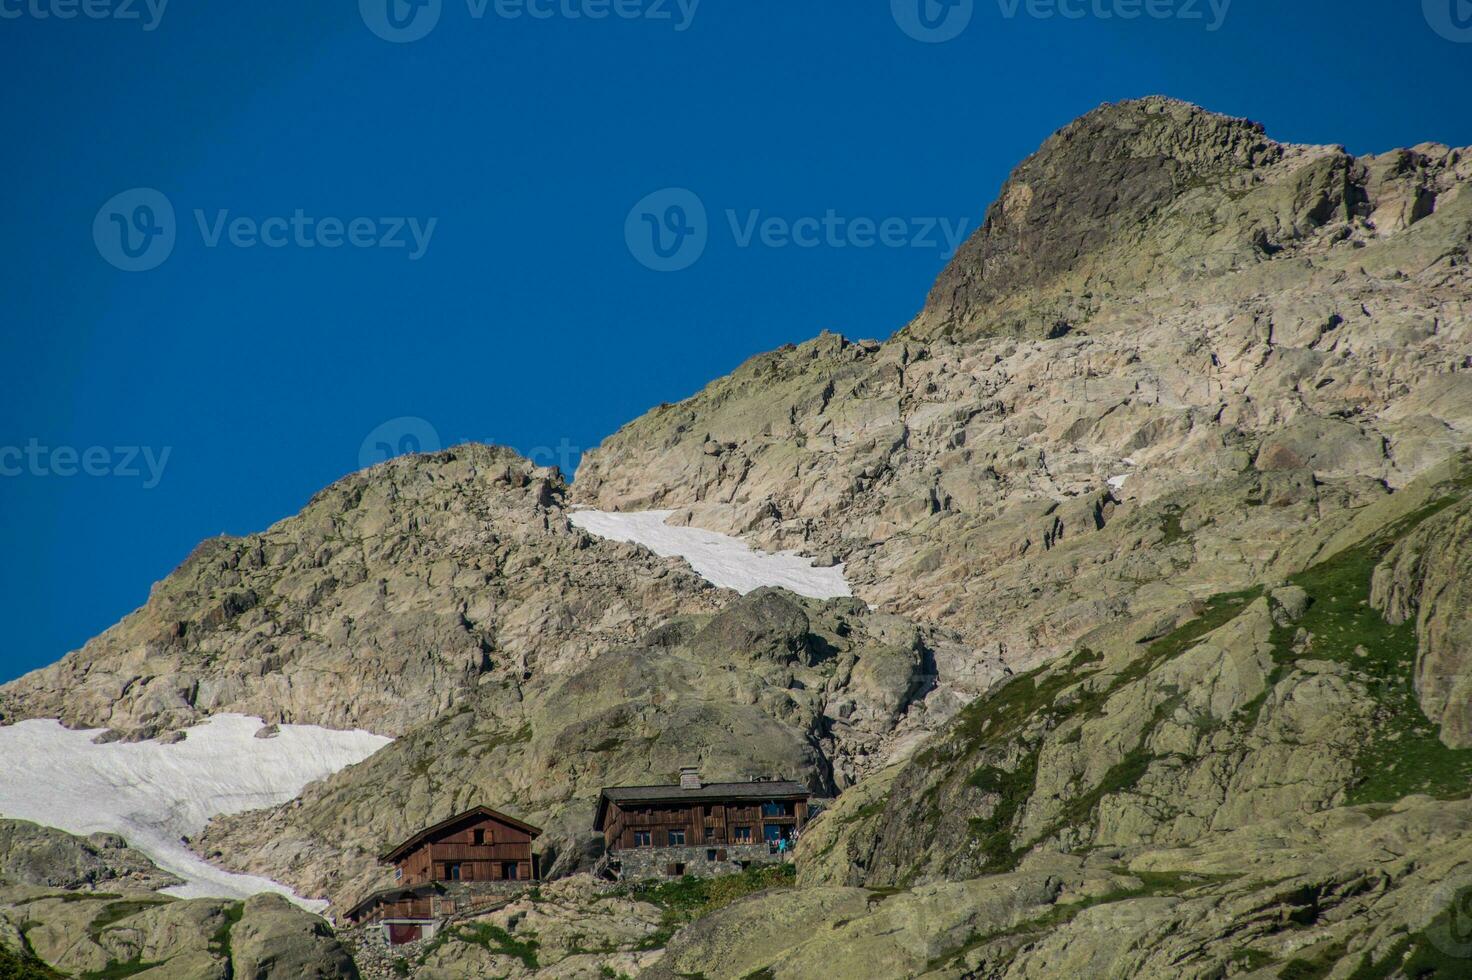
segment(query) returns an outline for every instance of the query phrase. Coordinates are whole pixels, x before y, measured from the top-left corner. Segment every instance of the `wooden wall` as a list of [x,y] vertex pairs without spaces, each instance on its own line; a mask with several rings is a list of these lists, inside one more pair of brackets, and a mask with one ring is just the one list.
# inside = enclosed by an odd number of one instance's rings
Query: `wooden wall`
[[[503,874],[503,862],[515,862],[517,866],[516,880],[534,880],[535,874],[532,852],[532,837],[528,832],[502,823],[490,817],[478,817],[447,829],[406,856],[400,863],[402,873],[400,884],[412,885],[447,879],[444,873],[445,863],[461,864],[461,881],[495,881],[508,880]],[[480,845],[474,843],[476,830],[483,830],[485,843]]]
[[[670,846],[668,836],[671,830],[685,830],[685,846],[739,844],[734,835],[737,827],[750,827],[750,844],[763,841],[763,824],[780,825],[789,833],[802,827],[807,819],[807,804],[805,800],[743,801],[729,803],[647,804],[632,802],[626,804],[610,803],[609,816],[605,826],[605,843],[610,850],[635,847],[635,831],[648,831],[651,835],[650,847]],[[791,804],[792,816],[764,816],[761,809],[764,802]]]

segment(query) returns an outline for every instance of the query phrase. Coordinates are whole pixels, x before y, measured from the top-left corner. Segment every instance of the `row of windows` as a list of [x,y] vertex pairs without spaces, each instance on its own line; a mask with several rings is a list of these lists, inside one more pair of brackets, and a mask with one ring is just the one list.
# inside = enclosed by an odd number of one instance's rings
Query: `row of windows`
[[[749,825],[737,825],[730,828],[730,842],[736,844],[753,842],[753,827]],[[790,834],[790,828],[775,824],[764,824],[762,828],[763,839],[769,842],[775,842]],[[666,837],[665,846],[684,846],[688,842],[685,829],[671,829],[665,832]],[[632,833],[634,847],[647,847],[654,846],[653,833],[647,830],[637,830]]]
[[[451,862],[440,865],[437,869],[440,873],[436,880],[445,881],[470,880],[469,866],[458,862]],[[501,880],[518,880],[519,874],[519,864],[514,861],[505,861],[500,864]]]

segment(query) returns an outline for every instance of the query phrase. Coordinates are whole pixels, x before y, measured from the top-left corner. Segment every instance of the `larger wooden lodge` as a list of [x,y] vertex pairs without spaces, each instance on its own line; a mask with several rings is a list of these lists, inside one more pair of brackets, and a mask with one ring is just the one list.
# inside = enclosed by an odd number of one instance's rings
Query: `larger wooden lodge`
[[348,919],[357,924],[372,923],[382,925],[386,939],[393,944],[431,937],[444,917],[471,907],[488,894],[499,894],[540,877],[531,846],[541,829],[481,805],[424,829],[382,855],[382,862],[395,865],[396,886],[372,893],[347,912]]
[[603,834],[607,855],[599,869],[622,878],[720,874],[785,857],[786,848],[807,824],[810,792],[798,782],[759,779],[747,782],[703,783],[696,769],[685,769],[678,784],[605,788],[600,795],[594,828]]

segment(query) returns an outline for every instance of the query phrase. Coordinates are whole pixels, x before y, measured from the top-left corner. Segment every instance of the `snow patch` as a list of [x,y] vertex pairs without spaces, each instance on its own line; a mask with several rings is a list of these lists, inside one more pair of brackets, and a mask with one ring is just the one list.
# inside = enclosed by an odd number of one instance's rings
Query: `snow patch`
[[325,902],[300,899],[289,888],[266,878],[230,873],[209,864],[190,851],[180,837],[199,833],[213,816],[279,805],[297,796],[307,784],[365,759],[392,740],[363,731],[335,731],[314,726],[282,725],[274,738],[255,738],[261,719],[223,713],[187,730],[185,740],[168,745],[155,742],[92,744],[99,730],[68,730],[55,720],[28,720],[0,729],[0,816],[27,820],[79,835],[114,832],[186,883],[165,891],[179,897],[245,898],[266,891],[281,893],[314,912],[327,908]]
[[581,508],[568,514],[572,524],[599,537],[643,545],[662,557],[683,557],[697,573],[718,587],[730,588],[744,594],[764,586],[780,587],[807,597],[822,599],[852,596],[851,590],[843,574],[844,565],[822,568],[813,566],[813,560],[791,551],[774,554],[758,551],[736,538],[699,528],[671,526],[665,522],[675,511],[652,511],[616,513]]
[[1121,490],[1129,479],[1129,474],[1123,474],[1110,477],[1107,482],[1110,487],[1115,490]]

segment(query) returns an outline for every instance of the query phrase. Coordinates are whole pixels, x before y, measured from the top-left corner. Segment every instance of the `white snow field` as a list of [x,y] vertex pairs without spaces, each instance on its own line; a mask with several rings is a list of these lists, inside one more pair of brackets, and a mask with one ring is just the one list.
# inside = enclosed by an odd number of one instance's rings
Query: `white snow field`
[[600,537],[643,545],[662,557],[683,557],[697,573],[718,587],[733,588],[744,595],[762,586],[782,587],[800,595],[821,599],[852,596],[841,565],[825,568],[815,567],[812,560],[793,552],[768,553],[755,550],[739,539],[699,528],[672,526],[665,522],[675,511],[650,511],[618,513],[579,508],[569,514],[572,524]]
[[200,832],[212,816],[277,805],[296,797],[305,785],[365,759],[392,740],[363,731],[336,731],[312,726],[282,725],[274,738],[255,738],[261,719],[223,713],[187,730],[185,740],[168,745],[155,742],[92,744],[98,730],[67,730],[56,720],[28,720],[0,729],[0,816],[27,820],[80,835],[113,831],[186,883],[166,891],[180,897],[244,898],[265,891],[279,892],[315,912],[328,903],[297,898],[289,888],[265,878],[226,872],[199,859],[179,838]]

